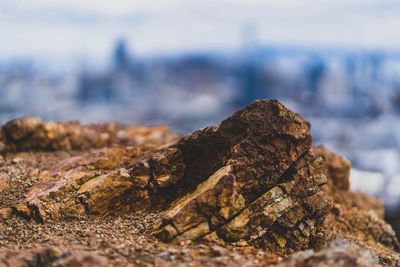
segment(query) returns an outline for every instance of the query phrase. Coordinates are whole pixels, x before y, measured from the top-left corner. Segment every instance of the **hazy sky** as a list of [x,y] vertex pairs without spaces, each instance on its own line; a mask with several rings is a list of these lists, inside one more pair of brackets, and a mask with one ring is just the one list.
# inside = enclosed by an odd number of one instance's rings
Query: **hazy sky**
[[244,30],[251,25],[257,33],[257,39],[262,43],[276,45],[295,45],[317,47],[354,47],[362,49],[400,49],[400,0],[337,0],[333,1],[297,0],[260,1],[242,0],[221,1],[159,0],[154,1],[100,0],[0,0],[0,58],[21,57],[27,56],[34,57],[74,58],[79,57],[98,58],[107,56],[118,36],[127,39],[131,48],[138,54],[148,54],[212,48],[217,49],[235,49],[241,45]]

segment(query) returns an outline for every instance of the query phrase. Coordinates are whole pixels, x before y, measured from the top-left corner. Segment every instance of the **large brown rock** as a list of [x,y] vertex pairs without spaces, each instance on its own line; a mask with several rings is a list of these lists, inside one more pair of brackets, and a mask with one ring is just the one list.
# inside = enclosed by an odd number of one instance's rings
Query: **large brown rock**
[[[284,254],[313,246],[320,232],[320,228],[331,206],[319,188],[327,181],[323,171],[322,162],[311,153],[311,137],[308,124],[300,116],[288,110],[276,100],[261,100],[234,114],[219,125],[205,128],[191,134],[170,145],[149,149],[145,144],[141,146],[102,149],[65,160],[47,170],[39,172],[38,182],[27,194],[26,201],[33,217],[41,221],[75,216],[111,214],[150,209],[165,209],[156,236],[165,241],[195,240],[213,233],[223,240],[236,241],[243,239],[256,246],[267,248],[275,252]],[[12,138],[27,138],[27,134],[22,132]],[[28,123],[27,129],[38,127],[38,123]],[[21,123],[13,122],[19,130]],[[38,134],[27,130],[32,137]],[[128,174],[126,167],[131,166]]]
[[[69,236],[56,244],[77,249],[100,250],[117,265],[121,256],[138,265],[168,263],[172,266],[192,261],[193,266],[208,264],[217,265],[250,265],[261,266],[281,262],[282,266],[328,266],[333,262],[358,266],[373,266],[380,264],[399,266],[399,244],[391,227],[384,221],[382,202],[362,193],[349,191],[349,161],[323,147],[312,147],[309,124],[299,115],[288,110],[276,100],[260,100],[237,112],[217,126],[206,127],[177,140],[176,135],[164,127],[147,127],[111,124],[82,126],[76,123],[52,123],[30,118],[17,119],[2,127],[0,139],[5,166],[0,173],[7,173],[14,184],[0,195],[0,217],[0,232],[10,234],[16,223],[21,230],[21,240],[38,240],[35,229],[50,227],[54,223],[57,236]],[[102,241],[95,249],[89,242],[88,237]],[[33,225],[20,225],[20,218],[29,219]],[[120,229],[118,236],[108,237],[115,227]],[[345,243],[326,245],[337,239],[347,239]],[[81,237],[81,223],[85,223],[86,231],[86,235]],[[14,244],[6,239],[0,239],[0,244]],[[115,244],[110,251],[104,245],[109,242]],[[77,248],[73,244],[75,239],[82,241]],[[289,259],[284,257],[303,250]],[[126,243],[116,245],[119,240]]]
[[186,239],[195,240],[215,232],[218,237],[228,241],[246,240],[252,244],[284,254],[313,246],[313,240],[317,238],[320,227],[331,206],[319,188],[327,181],[323,171],[322,161],[318,159],[310,152],[311,144],[311,137],[308,124],[300,116],[288,110],[277,101],[261,100],[234,114],[219,125],[199,130],[137,164],[130,170],[133,179],[140,180],[149,188],[153,207],[160,208],[169,207],[162,214],[163,218],[156,236],[165,241],[179,242]]

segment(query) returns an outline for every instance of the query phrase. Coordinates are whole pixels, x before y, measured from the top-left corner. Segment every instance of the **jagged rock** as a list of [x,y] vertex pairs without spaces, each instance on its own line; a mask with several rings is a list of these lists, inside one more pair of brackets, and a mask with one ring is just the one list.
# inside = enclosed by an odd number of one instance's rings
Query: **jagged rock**
[[12,214],[13,213],[12,208],[1,208],[0,211],[0,221],[3,220],[7,220],[11,218]]
[[[79,216],[87,214],[100,215],[120,211],[139,210],[144,208],[138,204],[142,196],[137,192],[131,192],[134,185],[132,180],[125,167],[133,164],[133,160],[137,154],[143,153],[148,149],[144,147],[126,147],[122,148],[118,147],[112,148],[105,148],[67,159],[54,166],[50,169],[38,174],[41,181],[33,186],[26,196],[26,201],[36,219],[43,221],[50,219],[59,219],[63,217],[75,216]],[[131,203],[128,201],[135,196],[138,203]]]
[[[291,112],[275,100],[261,100],[256,102],[222,122],[220,126],[211,126],[193,133],[170,145],[154,150],[140,146],[121,148],[107,148],[65,160],[52,168],[39,174],[39,181],[27,194],[26,201],[33,217],[41,221],[72,216],[97,215],[151,209],[166,209],[162,214],[162,221],[157,236],[164,241],[196,240],[215,231],[218,237],[230,241],[245,239],[253,245],[268,248],[278,253],[288,253],[312,246],[330,206],[320,189],[326,181],[321,161],[311,153],[311,137],[308,124],[297,114]],[[31,122],[27,128],[31,129],[43,124]],[[12,138],[20,138],[27,135],[22,133]],[[18,128],[22,122],[10,124]],[[125,170],[126,166],[131,166],[129,173]],[[30,130],[31,137],[38,135]]]
[[[76,123],[49,123],[36,119],[26,118],[13,121],[2,127],[0,142],[6,165],[0,172],[12,176],[13,187],[0,196],[0,237],[0,246],[6,245],[16,250],[24,246],[30,248],[36,242],[47,244],[52,242],[61,247],[65,246],[78,250],[100,250],[116,267],[121,265],[121,258],[134,265],[211,265],[262,266],[281,262],[281,266],[328,266],[333,262],[371,266],[378,264],[400,267],[399,244],[391,227],[384,221],[382,202],[364,194],[349,191],[349,161],[323,147],[312,148],[309,124],[298,115],[288,110],[279,102],[272,100],[261,100],[234,114],[219,125],[203,128],[176,141],[177,135],[162,127],[151,128],[111,124],[82,126]],[[68,265],[56,265],[69,257],[54,256],[55,260],[48,261],[51,266],[82,266],[85,262],[77,261]],[[329,247],[325,245],[336,239],[346,239],[348,243],[335,243]],[[48,252],[38,253],[28,250],[29,255],[53,255],[58,253]],[[50,234],[38,238],[46,232],[56,231],[54,242]],[[0,263],[6,257],[0,248]],[[25,251],[18,251],[12,256],[25,255]],[[303,250],[289,258],[284,257]]]
[[175,144],[134,166],[130,171],[134,179],[140,180],[149,187],[153,198],[153,206],[164,207],[171,205],[163,214],[163,219],[159,230],[156,234],[161,240],[176,242],[188,239],[195,240],[215,231],[220,238],[231,241],[245,239],[254,245],[268,248],[279,253],[287,253],[311,246],[320,226],[330,207],[319,187],[327,181],[321,163],[310,151],[311,141],[309,126],[298,114],[292,113],[277,101],[257,101],[245,109],[236,113],[221,123],[218,127],[214,126],[203,129],[183,138]]
[[0,172],[0,194],[4,192],[9,189],[11,185],[9,176],[7,174],[3,173]]
[[[48,219],[59,219],[65,217],[88,215],[101,215],[112,213],[142,210],[148,207],[145,202],[149,198],[147,190],[140,190],[125,168],[133,164],[142,156],[174,140],[177,135],[173,133],[166,127],[161,126],[153,128],[131,127],[127,126],[117,132],[112,127],[113,135],[118,141],[107,140],[120,144],[121,139],[125,142],[134,141],[134,146],[114,146],[91,151],[78,156],[67,158],[46,170],[41,170],[37,175],[38,181],[26,195],[26,202],[31,211],[32,216],[39,221],[44,221]],[[91,140],[88,136],[82,137],[88,132],[97,136],[101,136],[103,131],[97,132],[90,128],[86,128],[77,124],[64,125],[51,123],[56,127],[64,129],[60,132],[76,130],[81,132],[79,137],[70,139],[69,134],[53,134],[68,139],[68,144],[77,140],[83,141],[87,139],[94,143],[97,139]],[[48,140],[48,130],[45,137],[41,132],[47,123],[41,123],[39,129],[39,133],[34,132],[31,138],[24,143],[25,147],[18,144],[18,149],[31,148],[41,137],[44,143],[59,145],[59,138]],[[100,130],[108,129],[110,125],[102,126],[97,125]],[[94,147],[107,145],[107,143],[95,143]],[[60,149],[75,148],[75,146],[59,147]]]
[[342,156],[336,154],[330,151],[325,147],[325,146],[321,145],[312,149],[312,150],[316,156],[321,156],[323,159],[325,172],[328,177],[330,177],[330,180],[335,187],[344,190],[349,190],[350,184],[349,178],[351,165],[349,160]]

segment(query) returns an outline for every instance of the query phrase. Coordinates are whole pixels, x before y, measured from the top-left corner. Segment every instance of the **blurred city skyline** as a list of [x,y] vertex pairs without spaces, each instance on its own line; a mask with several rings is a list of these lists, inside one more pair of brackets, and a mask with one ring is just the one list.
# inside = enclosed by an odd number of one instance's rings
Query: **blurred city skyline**
[[254,32],[254,37],[259,44],[281,47],[293,47],[313,49],[338,49],[368,51],[374,50],[398,52],[400,45],[400,36],[397,31],[400,27],[400,2],[391,0],[368,0],[332,1],[328,2],[311,0],[301,1],[225,1],[181,1],[177,0],[135,1],[117,1],[38,0],[24,1],[0,0],[0,36],[4,36],[0,50],[0,61],[20,59],[29,59],[52,65],[71,64],[76,67],[83,60],[105,66],[109,60],[109,52],[113,47],[116,40],[122,38],[126,40],[132,50],[139,56],[151,56],[163,54],[189,53],[199,51],[235,51],[243,45],[243,35],[251,27]]

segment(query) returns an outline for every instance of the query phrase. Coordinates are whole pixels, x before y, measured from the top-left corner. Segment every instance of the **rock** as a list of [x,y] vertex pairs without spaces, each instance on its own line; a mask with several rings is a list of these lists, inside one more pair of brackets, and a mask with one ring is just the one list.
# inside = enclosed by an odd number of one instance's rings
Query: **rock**
[[41,125],[41,119],[36,117],[22,117],[24,118],[15,119],[11,121],[10,121],[4,125],[3,130],[4,136],[8,139],[17,142],[30,137],[30,136],[34,134]]
[[[322,161],[317,159],[311,152],[311,137],[308,124],[297,114],[291,112],[277,101],[264,100],[256,102],[222,122],[220,126],[211,126],[193,133],[170,145],[153,150],[138,146],[131,148],[108,148],[66,160],[48,170],[46,176],[28,192],[26,200],[32,216],[41,221],[71,216],[96,215],[153,209],[166,209],[162,214],[162,222],[156,235],[162,240],[175,242],[198,239],[214,232],[225,241],[237,241],[243,239],[255,246],[267,248],[277,253],[287,254],[305,248],[313,247],[314,240],[331,206],[319,188],[327,181],[323,171]],[[121,168],[131,164],[129,173]]]
[[350,184],[349,178],[351,165],[349,160],[342,156],[340,156],[330,151],[324,146],[320,144],[320,146],[312,148],[312,150],[316,156],[319,156],[323,158],[325,172],[333,186],[340,189],[345,190],[349,190]]
[[106,214],[113,210],[121,210],[121,205],[128,205],[128,203],[123,202],[123,195],[133,188],[133,183],[125,168],[120,170],[98,176],[88,181],[81,186],[77,192],[80,200],[84,204],[86,211],[95,214]]
[[13,210],[10,208],[1,208],[0,211],[0,221],[4,221],[10,219],[13,213]]
[[[260,100],[237,112],[217,126],[205,127],[176,141],[176,135],[164,127],[149,127],[112,124],[82,126],[77,123],[56,123],[22,119],[3,126],[1,135],[6,147],[5,154],[8,159],[23,157],[25,161],[17,165],[7,160],[4,172],[13,173],[13,188],[0,196],[0,218],[5,217],[0,225],[0,245],[15,250],[9,258],[0,248],[0,262],[27,256],[30,266],[37,264],[37,259],[45,259],[47,265],[62,266],[101,265],[95,254],[77,254],[73,251],[97,251],[106,256],[113,266],[129,265],[201,265],[260,266],[278,264],[282,266],[330,266],[337,263],[343,266],[374,266],[378,264],[400,267],[399,244],[393,230],[384,220],[383,207],[380,201],[365,194],[349,191],[349,161],[323,147],[312,147],[309,124],[276,100]],[[35,245],[49,244],[49,239],[55,247],[68,247],[53,251],[28,249]],[[9,133],[10,129],[16,129],[17,133]]]
[[[132,192],[133,183],[126,169],[120,168],[128,165],[133,164],[132,159],[141,151],[145,151],[146,149],[127,147],[123,148],[116,147],[112,148],[106,148],[71,158],[66,159],[45,172],[41,178],[41,182],[34,185],[26,195],[26,202],[32,211],[32,215],[40,221],[44,221],[48,219],[60,219],[64,217],[88,215],[103,215],[107,213],[113,213],[127,211],[131,208],[134,210],[144,209],[139,203],[142,196],[139,192]],[[129,200],[137,194],[138,203],[129,203]]]
[[18,164],[24,161],[24,158],[20,157],[14,157],[11,161],[12,164]]
[[170,131],[169,127],[161,126],[157,126],[151,127],[119,125],[112,123],[102,125],[96,124],[82,126],[77,122],[59,123],[61,122],[46,122],[34,117],[24,117],[7,122],[1,129],[0,142],[4,145],[0,151],[18,151],[41,150],[83,150],[91,148],[98,148],[111,146],[115,144],[126,145],[137,143],[151,143],[157,146],[169,141],[176,139],[177,135]]
[[10,188],[11,185],[9,176],[7,174],[0,172],[0,194],[1,194]]
[[21,204],[17,204],[12,208],[14,209],[14,213],[24,218],[26,218],[28,219],[32,217],[32,212],[28,206],[26,204],[20,203]]
[[157,207],[166,207],[173,203],[163,214],[160,230],[156,234],[161,240],[176,242],[188,239],[195,240],[215,231],[220,238],[229,241],[244,239],[256,246],[265,247],[283,254],[298,250],[304,247],[312,247],[313,239],[329,210],[330,205],[319,188],[326,182],[321,160],[316,159],[310,151],[311,141],[309,126],[298,114],[292,113],[277,101],[257,101],[245,109],[236,113],[216,127],[205,128],[183,138],[176,143],[131,168],[131,176],[147,183]]

